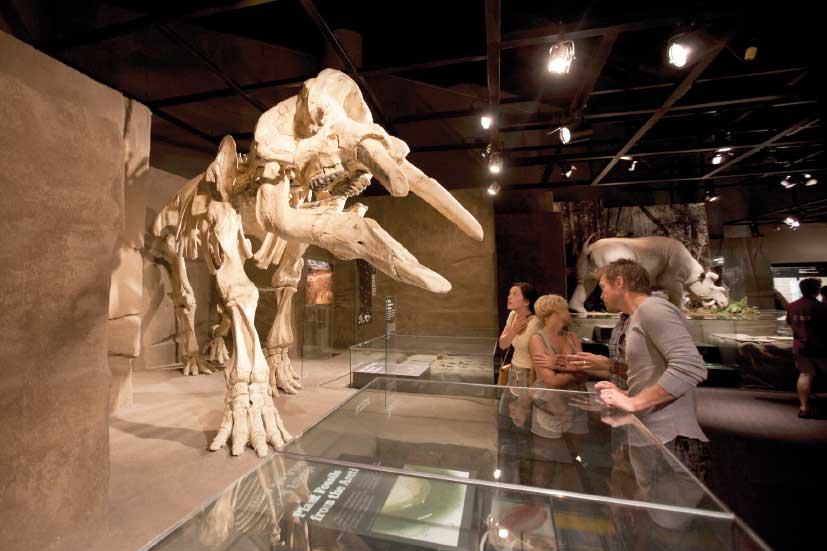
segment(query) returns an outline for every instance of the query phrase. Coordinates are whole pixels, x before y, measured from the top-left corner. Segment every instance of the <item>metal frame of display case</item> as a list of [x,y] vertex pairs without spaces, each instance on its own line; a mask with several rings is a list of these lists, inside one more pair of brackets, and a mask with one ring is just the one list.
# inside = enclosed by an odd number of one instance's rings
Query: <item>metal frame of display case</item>
[[[694,477],[634,416],[619,428],[605,420],[613,417],[591,393],[384,378],[371,382],[305,431],[294,441],[146,548],[162,551],[202,548],[221,550],[274,549],[305,551],[331,545],[335,548],[389,549],[554,549],[572,551],[584,549],[645,549],[764,551],[770,549]],[[522,437],[508,405],[525,397],[563,419],[576,408],[588,417],[589,431],[578,434],[584,448],[569,452],[603,456],[590,476],[598,480],[606,472],[622,481],[628,476],[617,450],[638,447],[644,461],[632,465],[637,487],[629,490],[608,480],[598,491],[574,491],[563,484],[534,485],[535,478],[523,478],[524,460],[542,468],[553,460],[540,448],[520,446]],[[442,426],[456,441],[431,449],[429,428]],[[359,439],[376,438],[374,453],[360,456],[349,453],[349,446]],[[688,507],[678,502],[686,493],[642,493],[642,489],[675,486],[698,500]],[[506,470],[505,450],[517,451],[519,467]],[[537,438],[563,441],[566,430],[557,425],[540,423],[539,427],[558,426],[560,436],[532,434]],[[498,469],[476,468],[492,458]],[[409,422],[425,430],[403,432]],[[476,434],[469,423],[476,423],[483,432]]]

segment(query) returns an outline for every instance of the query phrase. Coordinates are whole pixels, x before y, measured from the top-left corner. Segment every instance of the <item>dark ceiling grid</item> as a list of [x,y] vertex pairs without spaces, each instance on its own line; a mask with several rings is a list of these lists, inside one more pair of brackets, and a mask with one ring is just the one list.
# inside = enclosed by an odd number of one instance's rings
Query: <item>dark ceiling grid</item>
[[654,113],[650,117],[627,142],[614,157],[593,180],[592,185],[599,185],[603,179],[629,150],[636,145],[639,141],[666,113],[674,104],[690,90],[693,84],[709,66],[723,49],[723,44],[709,53],[706,58],[700,60],[682,80],[678,86],[667,99],[658,111]]
[[396,135],[395,129],[390,121],[385,115],[379,102],[366,79],[360,74],[347,53],[325,21],[318,10],[313,0],[299,0],[301,4],[322,35],[341,61],[345,69],[353,79],[357,81],[361,87],[365,97],[376,114],[380,124],[391,134]]
[[154,25],[167,25],[190,19],[196,19],[271,3],[279,0],[243,0],[236,2],[221,4],[196,10],[189,6],[177,8],[156,13],[140,16],[130,20],[110,25],[38,45],[38,48],[51,55],[56,56],[64,50],[80,46],[95,44],[106,40],[135,32]]
[[235,80],[228,75],[212,60],[205,54],[185,39],[172,29],[164,25],[158,25],[158,29],[171,40],[190,53],[210,69],[213,73],[224,81],[236,94],[244,99],[262,113],[268,109],[263,103],[254,97],[246,93]]
[[710,178],[723,171],[727,170],[736,164],[746,159],[787,136],[790,136],[815,124],[820,121],[818,117],[811,117],[803,120],[783,130],[762,143],[755,146],[744,153],[719,166],[705,174],[702,178],[705,180]]
[[488,105],[492,115],[498,118],[489,128],[490,143],[496,145],[498,134],[499,109],[501,90],[500,76],[501,52],[501,0],[485,0],[485,16],[486,38]]

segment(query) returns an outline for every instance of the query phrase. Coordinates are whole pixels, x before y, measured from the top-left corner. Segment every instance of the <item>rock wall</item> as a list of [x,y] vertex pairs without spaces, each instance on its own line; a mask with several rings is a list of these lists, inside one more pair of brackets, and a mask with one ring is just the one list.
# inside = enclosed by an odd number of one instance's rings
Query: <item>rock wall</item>
[[363,326],[355,326],[357,276],[354,262],[337,261],[334,279],[336,305],[334,339],[336,346],[341,348],[383,334],[384,296],[396,296],[398,334],[453,336],[484,336],[496,334],[497,326],[496,284],[496,261],[493,208],[491,199],[483,189],[453,190],[454,196],[480,221],[486,236],[482,243],[472,240],[426,203],[412,194],[406,198],[380,197],[360,197],[358,201],[369,206],[366,216],[374,219],[424,264],[447,278],[453,285],[452,291],[444,295],[435,294],[394,280],[377,271],[377,295],[373,301],[373,323]]
[[0,209],[0,304],[2,311],[0,353],[0,409],[3,413],[0,428],[0,549],[64,549],[77,545],[105,519],[109,476],[108,402],[110,374],[107,358],[107,328],[110,282],[122,220],[125,108],[122,95],[93,81],[4,33],[0,33],[0,187],[4,191]]

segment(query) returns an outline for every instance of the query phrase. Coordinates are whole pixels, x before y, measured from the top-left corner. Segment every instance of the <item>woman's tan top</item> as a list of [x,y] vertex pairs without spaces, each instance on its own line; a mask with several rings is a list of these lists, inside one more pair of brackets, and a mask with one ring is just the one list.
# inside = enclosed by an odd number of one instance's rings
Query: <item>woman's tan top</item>
[[[530,315],[527,319],[528,323],[526,328],[512,340],[512,345],[514,349],[514,353],[511,362],[512,366],[527,369],[531,368],[532,364],[531,357],[528,347],[530,337],[542,329],[542,322],[534,315]],[[508,326],[514,321],[516,314],[513,310],[509,315],[506,326]]]

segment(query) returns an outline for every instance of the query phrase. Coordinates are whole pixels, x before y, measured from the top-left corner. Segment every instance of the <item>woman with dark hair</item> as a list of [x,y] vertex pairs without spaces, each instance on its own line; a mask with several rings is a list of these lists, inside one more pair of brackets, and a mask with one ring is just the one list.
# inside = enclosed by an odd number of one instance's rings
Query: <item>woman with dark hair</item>
[[507,307],[510,312],[504,329],[499,339],[499,345],[501,349],[506,350],[513,345],[514,351],[507,381],[508,386],[530,387],[532,362],[528,347],[529,338],[542,329],[542,323],[534,314],[534,304],[539,296],[534,286],[529,283],[519,282],[512,285],[509,291],[507,302]]

